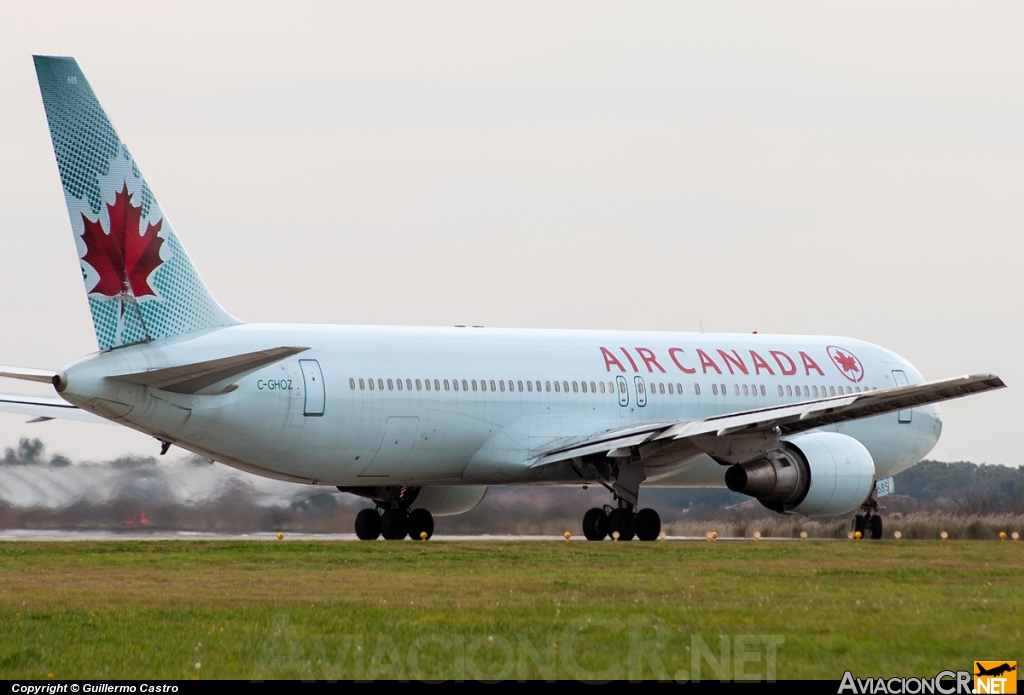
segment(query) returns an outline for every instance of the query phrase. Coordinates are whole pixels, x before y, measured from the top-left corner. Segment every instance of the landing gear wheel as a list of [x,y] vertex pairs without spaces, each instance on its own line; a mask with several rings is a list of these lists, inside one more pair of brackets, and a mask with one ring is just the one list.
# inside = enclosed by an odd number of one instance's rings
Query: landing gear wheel
[[381,533],[386,540],[400,540],[406,537],[407,529],[407,518],[405,510],[397,509],[390,509],[385,511],[381,518]]
[[648,508],[638,511],[635,518],[635,527],[637,537],[642,541],[652,541],[658,538],[661,531],[661,523],[659,514],[655,510]]
[[594,541],[599,541],[604,539],[609,534],[609,520],[608,516],[604,510],[600,508],[593,508],[587,511],[583,519],[583,533],[587,540]]
[[[409,514],[407,521],[407,528],[409,537],[414,540],[427,540],[432,536],[434,529],[434,521],[430,512],[426,509],[413,509]],[[425,537],[421,535],[425,533]]]
[[381,535],[381,517],[376,509],[363,509],[357,515],[355,522],[355,533],[360,540],[375,540]]
[[618,541],[628,541],[633,539],[635,535],[635,515],[630,509],[622,508],[618,508],[609,513],[609,532],[614,538],[614,533],[619,532]]
[[859,514],[855,516],[852,530],[856,533],[860,533],[862,535],[859,537],[863,538],[865,534],[867,521],[864,515]]
[[883,530],[883,525],[882,518],[876,514],[870,517],[869,522],[870,538],[876,540],[882,538]]

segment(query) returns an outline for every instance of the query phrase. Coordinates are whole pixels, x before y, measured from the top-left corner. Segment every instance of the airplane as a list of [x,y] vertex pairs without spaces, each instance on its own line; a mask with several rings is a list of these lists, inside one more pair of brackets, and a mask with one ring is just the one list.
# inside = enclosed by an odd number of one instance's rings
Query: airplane
[[507,329],[476,327],[408,327],[248,324],[232,316],[212,296],[73,57],[33,57],[99,349],[57,370],[0,367],[0,376],[53,384],[56,396],[2,396],[0,408],[44,419],[64,417],[118,423],[159,439],[162,454],[172,445],[249,473],[299,484],[325,486],[369,500],[354,521],[358,539],[429,539],[437,516],[465,513],[481,502],[489,486],[601,485],[609,492],[608,504],[588,510],[582,521],[586,539],[655,540],[663,529],[657,510],[639,507],[640,490],[656,487],[724,487],[749,496],[779,514],[826,516],[858,512],[854,522],[863,535],[882,537],[874,485],[921,460],[935,446],[942,428],[938,402],[1006,386],[995,374],[977,374],[927,382],[910,362],[883,347],[846,337],[746,334]]
[[977,665],[978,671],[973,675],[980,676],[993,676],[997,677],[1009,672],[1016,671],[1016,665],[1011,666],[1010,664],[1005,662],[1002,664],[989,669]]

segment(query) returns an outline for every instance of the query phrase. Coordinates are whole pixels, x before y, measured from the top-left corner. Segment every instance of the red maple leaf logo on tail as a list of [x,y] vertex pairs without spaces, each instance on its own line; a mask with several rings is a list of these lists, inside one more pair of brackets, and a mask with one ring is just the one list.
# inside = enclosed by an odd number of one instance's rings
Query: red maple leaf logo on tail
[[105,232],[100,221],[91,221],[83,214],[85,229],[82,238],[88,250],[82,260],[92,266],[101,278],[90,292],[113,298],[123,294],[131,294],[137,298],[148,295],[157,296],[148,283],[148,278],[162,262],[159,252],[164,240],[157,235],[162,226],[162,217],[155,225],[147,224],[146,234],[140,234],[141,207],[130,204],[133,194],[129,193],[125,182],[122,191],[115,194],[115,203],[107,205],[111,228],[109,234]]

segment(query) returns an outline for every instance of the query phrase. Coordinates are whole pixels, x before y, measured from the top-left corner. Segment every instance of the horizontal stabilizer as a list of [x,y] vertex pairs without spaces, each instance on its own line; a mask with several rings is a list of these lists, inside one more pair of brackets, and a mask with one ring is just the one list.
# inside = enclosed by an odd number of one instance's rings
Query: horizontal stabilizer
[[789,435],[825,426],[899,411],[1005,387],[1000,377],[990,374],[978,374],[931,382],[901,386],[764,408],[718,416],[684,421],[669,425],[658,423],[636,426],[633,431],[604,433],[591,440],[545,454],[530,467],[536,467],[593,454],[628,453],[629,448],[656,441],[678,440],[701,436],[726,437],[751,434],[776,429],[780,435]]
[[17,394],[0,394],[0,412],[8,412],[32,416],[30,422],[40,422],[53,419],[65,419],[96,423],[113,424],[112,422],[70,404],[57,397],[51,396],[33,396]]
[[4,377],[44,383],[52,383],[55,376],[56,372],[49,370],[44,370],[28,368],[23,368],[7,366],[0,366],[0,377]]
[[151,388],[182,394],[195,394],[217,383],[234,377],[238,377],[262,367],[310,349],[306,347],[278,347],[228,357],[184,365],[109,377],[121,381]]

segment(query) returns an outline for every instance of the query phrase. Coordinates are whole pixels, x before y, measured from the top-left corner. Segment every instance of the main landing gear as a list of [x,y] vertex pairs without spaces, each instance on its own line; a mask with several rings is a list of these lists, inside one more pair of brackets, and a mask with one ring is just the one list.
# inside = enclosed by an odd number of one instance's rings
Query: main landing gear
[[355,533],[360,540],[374,540],[382,536],[387,540],[400,540],[408,537],[414,540],[426,540],[432,536],[434,529],[434,521],[431,513],[424,508],[410,510],[399,508],[377,508],[362,509],[357,515],[355,522]]
[[861,507],[861,512],[855,516],[852,525],[852,530],[855,534],[859,532],[861,538],[870,538],[874,540],[882,539],[883,530],[883,522],[879,512],[879,506],[876,498],[874,492],[870,496]]
[[594,508],[587,511],[583,520],[583,531],[587,540],[599,541],[609,536],[622,542],[638,538],[643,541],[656,540],[661,533],[661,522],[659,514],[654,509],[646,508],[635,512],[633,505],[616,507]]
[[624,462],[617,464],[605,477],[614,479],[614,483],[610,485],[603,480],[599,480],[612,494],[618,506],[614,508],[608,505],[588,510],[584,516],[583,523],[584,536],[590,541],[599,541],[609,537],[619,541],[627,541],[637,538],[643,541],[652,541],[657,539],[661,532],[661,522],[659,514],[653,509],[647,508],[637,511],[639,488],[646,476],[642,467]]

